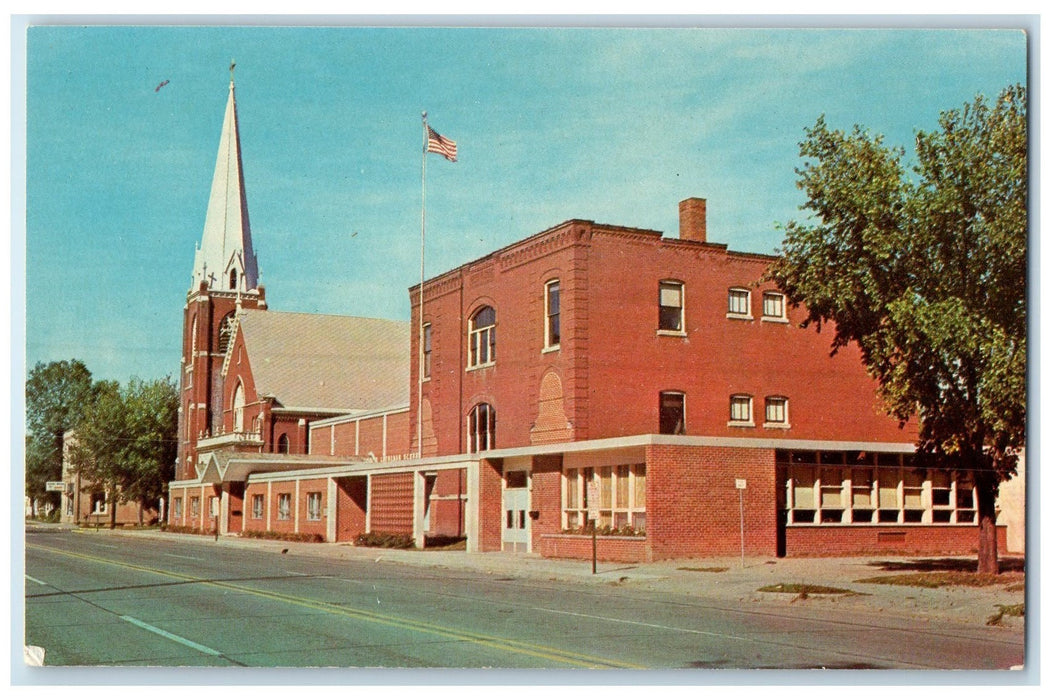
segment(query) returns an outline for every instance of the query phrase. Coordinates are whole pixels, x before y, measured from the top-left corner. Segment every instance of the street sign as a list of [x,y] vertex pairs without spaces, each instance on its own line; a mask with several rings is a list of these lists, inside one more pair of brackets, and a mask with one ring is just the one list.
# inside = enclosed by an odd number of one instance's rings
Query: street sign
[[746,490],[746,479],[735,479],[735,485],[736,489],[741,490]]
[[65,492],[65,483],[62,481],[46,481],[46,492]]
[[598,484],[594,482],[587,482],[587,490],[588,520],[598,520],[599,516],[599,491]]

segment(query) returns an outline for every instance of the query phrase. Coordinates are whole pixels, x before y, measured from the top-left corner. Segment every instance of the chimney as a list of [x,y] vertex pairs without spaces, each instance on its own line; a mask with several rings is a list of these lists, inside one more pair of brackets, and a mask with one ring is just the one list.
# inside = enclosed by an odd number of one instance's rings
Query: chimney
[[701,198],[690,198],[679,202],[679,215],[680,225],[679,236],[680,240],[687,240],[701,242],[706,242],[706,200]]

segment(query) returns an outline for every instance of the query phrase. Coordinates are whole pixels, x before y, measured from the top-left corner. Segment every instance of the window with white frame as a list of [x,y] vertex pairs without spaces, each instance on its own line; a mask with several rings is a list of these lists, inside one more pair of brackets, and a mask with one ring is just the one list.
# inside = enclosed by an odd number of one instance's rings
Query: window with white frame
[[496,424],[495,409],[487,403],[481,403],[472,408],[468,416],[468,451],[474,453],[495,448],[495,438]]
[[788,398],[781,396],[770,396],[765,398],[765,427],[788,427]]
[[192,496],[190,499],[190,515],[195,518],[200,516],[200,497],[196,496]]
[[751,294],[749,290],[745,288],[730,288],[728,291],[728,309],[727,314],[730,317],[743,318],[751,318]]
[[277,520],[291,520],[291,493],[278,493]]
[[308,492],[307,497],[307,521],[319,521],[322,517],[322,496],[321,492]]
[[423,325],[422,375],[423,379],[428,379],[431,375],[432,349],[432,325],[429,323]]
[[182,497],[174,497],[172,502],[173,514],[176,519],[181,518],[183,514],[183,501]]
[[778,292],[768,292],[763,293],[762,301],[763,315],[763,320],[786,320],[785,305],[785,299],[784,295]]
[[[613,532],[643,533],[646,526],[646,464],[625,464],[612,466],[566,469],[563,474],[563,527],[568,530],[577,530],[588,525],[588,511],[597,506],[599,516],[596,525],[598,529],[608,529]],[[589,504],[588,499],[588,484],[595,484],[593,492],[598,498],[598,504]]]
[[748,426],[754,425],[752,415],[752,396],[743,394],[737,394],[730,397],[730,413],[729,424],[733,425]]
[[778,465],[784,469],[787,518],[788,524],[831,525],[976,524],[974,483],[968,475],[935,469],[917,469],[912,454],[842,452],[778,451]]
[[552,349],[560,346],[560,283],[558,279],[549,281],[545,285],[545,349]]
[[468,368],[490,365],[495,362],[495,310],[489,306],[484,306],[472,315],[469,322]]
[[659,331],[675,333],[681,333],[685,332],[684,317],[684,283],[676,281],[667,280],[659,282]]
[[251,511],[253,519],[260,520],[264,518],[264,496],[261,494],[254,494],[252,498],[252,509]]

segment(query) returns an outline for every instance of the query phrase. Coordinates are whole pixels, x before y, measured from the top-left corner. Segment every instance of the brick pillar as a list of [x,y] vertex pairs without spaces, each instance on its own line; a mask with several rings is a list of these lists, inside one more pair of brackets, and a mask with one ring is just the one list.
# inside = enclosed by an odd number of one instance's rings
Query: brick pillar
[[502,493],[502,459],[481,459],[479,463],[478,470],[479,474],[478,483],[478,551],[501,551]]

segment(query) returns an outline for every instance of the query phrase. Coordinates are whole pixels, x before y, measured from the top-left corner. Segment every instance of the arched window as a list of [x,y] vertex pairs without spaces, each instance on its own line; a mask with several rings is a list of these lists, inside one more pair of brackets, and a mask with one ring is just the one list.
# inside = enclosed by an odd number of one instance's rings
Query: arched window
[[231,268],[229,278],[229,289],[237,289],[237,270]]
[[243,383],[239,382],[235,390],[233,397],[234,427],[234,431],[239,433],[244,431],[244,417],[245,395]]
[[468,451],[473,453],[495,448],[495,410],[488,403],[482,403],[475,406],[468,415]]
[[198,322],[197,315],[194,314],[191,325],[191,352],[189,362],[192,365],[196,357],[198,342],[197,336],[198,330]]
[[217,352],[225,354],[227,349],[233,332],[234,316],[234,312],[230,312],[223,317],[220,324],[217,348]]
[[289,454],[289,439],[287,433],[283,433],[279,436],[277,445],[278,449],[277,451],[282,454]]
[[495,363],[495,311],[492,307],[484,306],[477,311],[470,319],[469,326],[469,348],[468,367],[475,367]]

